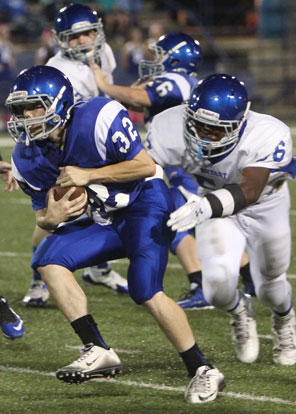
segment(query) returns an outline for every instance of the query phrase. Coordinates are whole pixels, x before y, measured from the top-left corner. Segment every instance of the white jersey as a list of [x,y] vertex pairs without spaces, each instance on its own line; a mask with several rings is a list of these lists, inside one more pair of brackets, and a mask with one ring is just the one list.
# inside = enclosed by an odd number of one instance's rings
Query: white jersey
[[[75,103],[79,101],[91,98],[99,95],[99,91],[95,79],[93,72],[89,66],[77,60],[70,59],[62,55],[60,50],[56,55],[49,59],[46,65],[54,67],[61,71],[69,78],[74,90]],[[109,83],[113,83],[113,77],[112,73],[116,67],[116,62],[111,47],[106,43],[105,43],[103,52],[101,58],[101,67],[105,74],[107,75]]]
[[169,166],[182,167],[185,172],[194,176],[200,185],[199,193],[201,194],[221,188],[226,184],[238,184],[243,169],[249,167],[261,167],[270,169],[271,173],[267,184],[261,195],[259,202],[266,195],[273,192],[289,177],[288,173],[281,172],[280,168],[288,164],[292,158],[292,140],[289,128],[279,120],[271,116],[250,111],[248,115],[245,129],[237,145],[232,152],[217,162],[213,161],[193,159],[186,148],[183,136],[183,121],[186,104],[169,109],[154,117],[148,132],[145,145],[152,158],[163,167]]

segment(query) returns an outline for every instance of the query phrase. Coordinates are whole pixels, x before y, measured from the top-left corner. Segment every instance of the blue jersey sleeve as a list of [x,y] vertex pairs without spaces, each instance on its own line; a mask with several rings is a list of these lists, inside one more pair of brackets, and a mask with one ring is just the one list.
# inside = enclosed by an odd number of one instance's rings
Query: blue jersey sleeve
[[170,107],[178,105],[182,103],[183,99],[182,93],[179,87],[176,82],[172,79],[168,79],[165,77],[159,77],[154,80],[148,83],[145,89],[148,95],[151,102],[151,107],[152,105],[154,112],[157,107],[158,113]]

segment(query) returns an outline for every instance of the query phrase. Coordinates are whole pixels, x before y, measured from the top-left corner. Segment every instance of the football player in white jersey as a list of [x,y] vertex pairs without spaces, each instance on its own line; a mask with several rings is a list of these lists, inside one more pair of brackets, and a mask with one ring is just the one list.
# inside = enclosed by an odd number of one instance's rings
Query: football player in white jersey
[[[163,279],[168,259],[169,247],[173,234],[166,224],[174,206],[163,178],[162,168],[156,165],[142,145],[140,135],[130,119],[126,108],[116,101],[103,97],[96,97],[73,105],[73,90],[71,84],[64,74],[55,68],[47,66],[36,66],[22,72],[15,81],[6,102],[12,114],[8,129],[16,144],[12,154],[13,172],[23,191],[30,196],[38,225],[45,230],[51,230],[52,234],[39,245],[33,257],[32,267],[39,270],[57,305],[68,320],[84,346],[80,357],[72,363],[58,370],[56,375],[59,380],[71,383],[79,383],[95,377],[115,375],[121,370],[121,362],[117,355],[104,341],[92,316],[88,312],[87,298],[73,275],[74,270],[102,261],[129,257],[128,278],[130,296],[136,304],[143,305],[152,316],[182,358],[191,379],[185,394],[186,401],[193,403],[204,403],[215,400],[220,390],[224,388],[224,376],[206,360],[196,343],[184,310],[163,292]],[[55,183],[64,187],[72,187],[59,201],[55,200],[53,187]],[[85,186],[88,194],[82,194],[74,200],[69,200],[75,189],[71,186]],[[69,217],[79,216],[84,210],[87,203],[88,217],[65,223]]]
[[[59,11],[55,19],[54,27],[53,31],[60,49],[56,55],[49,59],[46,64],[62,71],[71,81],[74,91],[74,97],[76,102],[103,94],[98,88],[93,72],[87,63],[91,58],[99,64],[107,75],[109,82],[113,82],[113,78],[112,73],[116,66],[115,59],[111,48],[106,42],[102,24],[95,11],[93,11],[87,6],[79,4],[70,4]],[[110,263],[104,263],[90,268],[85,269],[82,275],[83,280],[87,283],[106,286],[118,293],[128,293],[127,285],[127,281],[111,268]],[[44,306],[49,298],[49,293],[45,285],[37,271],[34,271],[32,284],[29,290],[23,299],[24,306]],[[47,236],[47,232],[41,229],[36,224],[33,235],[33,252],[44,237]]]
[[156,162],[163,167],[167,165],[182,166],[185,171],[195,177],[199,184],[198,196],[181,189],[188,199],[186,204],[171,214],[168,224],[173,230],[182,231],[195,227],[198,252],[203,271],[203,286],[205,298],[210,304],[226,310],[231,318],[234,345],[237,356],[242,362],[251,363],[257,359],[259,352],[259,343],[254,316],[250,313],[245,296],[238,291],[239,259],[246,247],[250,260],[251,272],[258,300],[272,310],[272,328],[274,337],[273,362],[284,365],[296,365],[296,323],[292,300],[292,290],[286,275],[290,263],[291,245],[291,231],[289,221],[290,198],[286,180],[295,174],[295,161],[292,157],[292,141],[289,128],[276,118],[251,111],[246,89],[240,81],[233,76],[222,74],[213,74],[198,84],[192,91],[189,103],[169,109],[154,117],[145,142],[149,153]]

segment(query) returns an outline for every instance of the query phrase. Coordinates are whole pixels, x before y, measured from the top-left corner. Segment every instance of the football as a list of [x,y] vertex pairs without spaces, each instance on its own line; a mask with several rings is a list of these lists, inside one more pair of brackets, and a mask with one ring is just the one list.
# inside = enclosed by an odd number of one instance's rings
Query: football
[[[56,185],[54,187],[53,185],[54,193],[54,197],[55,201],[59,201],[72,187],[63,187]],[[71,196],[69,200],[73,200],[79,197],[81,194],[86,192],[86,191],[85,187],[79,186],[77,186],[75,191]]]

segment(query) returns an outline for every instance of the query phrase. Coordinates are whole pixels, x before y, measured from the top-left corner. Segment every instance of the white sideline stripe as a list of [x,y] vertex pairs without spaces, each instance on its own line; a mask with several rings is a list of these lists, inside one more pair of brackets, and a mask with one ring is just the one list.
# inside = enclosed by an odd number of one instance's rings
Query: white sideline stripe
[[273,338],[273,336],[271,335],[258,335],[258,337],[264,339],[268,339],[272,340]]
[[[31,253],[23,253],[4,251],[0,251],[0,257],[31,257]],[[126,259],[122,259],[118,260],[113,260],[108,263],[119,264],[127,264],[130,262]],[[180,264],[176,263],[177,264],[169,263],[168,262],[167,268],[174,269],[182,269],[182,267]],[[296,274],[289,274],[286,276],[290,279],[296,279]]]
[[32,256],[32,253],[24,253],[12,252],[0,251],[0,256],[5,257],[28,257]]
[[[131,381],[123,381],[110,378],[111,379],[93,379],[94,382],[113,383],[121,385],[144,388],[148,388],[156,390],[168,391],[179,392],[185,392],[185,387],[173,387],[162,385],[157,385],[149,383],[142,383]],[[249,394],[229,392],[222,392],[219,394],[230,398],[261,402],[276,403],[281,405],[296,406],[296,402],[270,397],[249,395]],[[0,370],[8,372],[14,372],[22,374],[33,374],[43,376],[51,377],[55,377],[55,373],[51,372],[45,372],[31,369],[27,368],[20,368],[5,366],[0,365]]]

